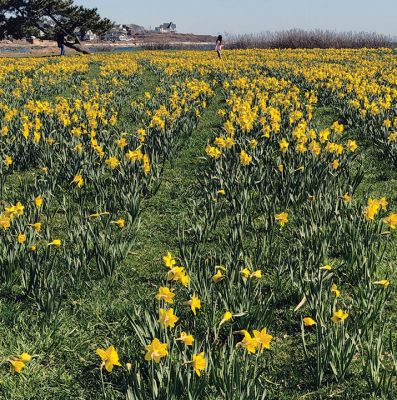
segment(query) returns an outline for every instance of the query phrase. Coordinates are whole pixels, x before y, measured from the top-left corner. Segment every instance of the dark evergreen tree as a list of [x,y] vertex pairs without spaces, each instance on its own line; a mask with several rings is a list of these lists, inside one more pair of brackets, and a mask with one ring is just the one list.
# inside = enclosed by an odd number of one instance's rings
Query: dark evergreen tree
[[73,0],[0,0],[0,38],[9,35],[17,39],[32,35],[39,36],[54,40],[58,34],[62,34],[66,37],[65,45],[76,50],[84,53],[88,53],[75,33],[78,30],[83,33],[89,30],[97,34],[101,34],[110,29],[113,25],[109,19],[103,18],[99,15],[97,9],[91,9],[75,5]]

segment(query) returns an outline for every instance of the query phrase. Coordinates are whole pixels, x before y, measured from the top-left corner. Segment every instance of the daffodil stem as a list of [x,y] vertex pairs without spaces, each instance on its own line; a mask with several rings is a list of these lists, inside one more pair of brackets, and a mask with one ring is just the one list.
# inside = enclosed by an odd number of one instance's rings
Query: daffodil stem
[[103,369],[101,366],[100,370],[101,380],[102,392],[103,390],[104,399],[107,399],[106,391],[105,390],[105,386],[103,374]]

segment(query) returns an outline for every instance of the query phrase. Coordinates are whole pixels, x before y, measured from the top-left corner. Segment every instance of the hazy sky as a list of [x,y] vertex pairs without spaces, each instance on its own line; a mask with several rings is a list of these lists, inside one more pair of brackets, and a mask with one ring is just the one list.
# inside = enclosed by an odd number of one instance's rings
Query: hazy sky
[[397,0],[75,0],[78,4],[99,8],[100,14],[120,23],[132,23],[153,28],[163,22],[176,22],[178,32],[215,34],[222,33],[253,33],[293,28],[314,29],[318,28],[340,31],[373,31],[397,36]]

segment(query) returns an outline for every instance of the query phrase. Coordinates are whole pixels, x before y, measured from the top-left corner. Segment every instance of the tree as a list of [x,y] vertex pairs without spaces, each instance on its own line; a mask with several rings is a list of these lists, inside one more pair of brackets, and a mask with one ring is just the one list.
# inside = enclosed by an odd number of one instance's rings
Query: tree
[[77,30],[84,33],[90,30],[97,34],[101,34],[110,29],[113,25],[109,19],[101,18],[97,10],[75,5],[73,0],[0,0],[0,37],[4,37],[4,35],[10,35],[17,39],[20,39],[30,35],[43,36],[48,39],[54,39],[57,33],[61,33],[66,36],[65,45],[78,51],[87,54],[88,52],[81,43],[75,32]]

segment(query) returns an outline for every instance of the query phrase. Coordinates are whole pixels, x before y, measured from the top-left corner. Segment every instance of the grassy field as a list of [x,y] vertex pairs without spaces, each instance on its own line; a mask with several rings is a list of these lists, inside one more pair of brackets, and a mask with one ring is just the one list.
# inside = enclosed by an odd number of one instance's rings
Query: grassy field
[[[189,113],[189,121],[193,121],[183,139],[169,147],[171,156],[164,158],[153,191],[142,196],[138,217],[134,223],[133,246],[110,276],[99,276],[94,273],[90,279],[82,279],[66,283],[61,296],[60,311],[48,315],[38,309],[34,295],[24,296],[16,279],[2,284],[0,291],[0,349],[3,365],[0,377],[0,397],[6,399],[126,399],[126,388],[135,382],[123,368],[115,368],[111,375],[98,369],[100,361],[95,349],[114,345],[119,354],[122,364],[132,363],[134,369],[138,359],[143,359],[144,351],[132,327],[131,319],[140,324],[146,320],[143,311],[140,319],[133,311],[137,305],[149,310],[156,308],[154,297],[164,282],[164,269],[162,258],[167,251],[177,252],[181,247],[180,231],[183,227],[188,235],[192,232],[184,224],[194,221],[195,202],[206,195],[202,187],[208,164],[204,149],[223,129],[224,119],[218,111],[228,107],[224,81],[230,82],[232,73],[215,66],[215,73],[202,80],[210,82],[213,92],[196,121]],[[382,398],[369,390],[362,371],[357,350],[350,371],[338,382],[327,373],[321,388],[314,387],[301,342],[301,320],[305,315],[305,307],[297,312],[293,311],[303,294],[286,279],[280,287],[280,271],[263,269],[264,292],[274,292],[274,315],[268,327],[273,339],[263,372],[256,377],[266,389],[265,399],[321,399],[332,398],[359,399]],[[366,133],[346,123],[344,137],[359,142],[359,149],[353,160],[349,162],[349,174],[361,170],[365,173],[352,199],[354,205],[366,204],[368,199],[386,197],[391,211],[397,211],[397,170],[380,146],[376,146]],[[112,100],[113,104],[121,104],[117,132],[134,132],[141,127],[143,116],[135,117],[127,106],[134,101],[145,101],[145,93],[151,93],[154,99],[157,87],[162,87],[161,96],[189,75],[181,75],[175,79],[165,78],[155,61],[139,63],[138,80],[127,89],[122,89],[124,98]],[[397,235],[392,233],[381,238],[385,252],[378,265],[379,279],[385,276],[391,281],[392,299],[386,303],[387,316],[382,316],[381,325],[392,328],[396,320],[397,310],[393,287],[395,263],[397,252]],[[27,186],[32,185],[39,165],[31,170],[20,168],[7,177],[2,202],[7,205],[26,198]],[[327,128],[337,121],[344,122],[346,116],[335,106],[318,103],[315,107],[311,123],[317,132]],[[68,251],[73,253],[80,245],[70,241],[67,214],[53,202],[49,212],[55,215],[51,228],[51,238],[59,237],[65,240]],[[203,252],[211,253],[231,232],[226,222],[220,224],[205,243]],[[9,357],[27,351],[33,358],[21,375],[9,373]],[[288,234],[291,240],[299,230],[302,222],[300,218],[292,216],[287,228],[287,241],[276,234],[277,249],[288,245]],[[104,63],[103,59],[91,61],[83,79],[90,82],[101,79],[100,68]],[[76,88],[66,85],[58,95],[65,97],[76,96]],[[87,205],[93,213],[96,200],[88,199],[91,187],[87,187]],[[180,322],[191,319],[180,307]],[[57,270],[56,279],[61,279],[67,272]],[[211,177],[213,182],[217,180],[218,169]],[[202,314],[211,315],[204,305]],[[66,263],[55,268],[71,268]],[[153,398],[148,394],[142,393],[142,398]],[[116,191],[118,182],[109,187]],[[176,131],[185,129],[183,125],[178,125]],[[202,328],[197,322],[197,336]],[[80,202],[77,194],[73,201]],[[76,214],[80,210],[75,204]]]

